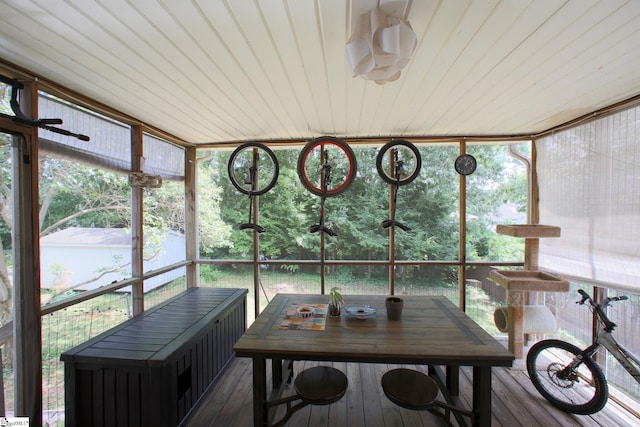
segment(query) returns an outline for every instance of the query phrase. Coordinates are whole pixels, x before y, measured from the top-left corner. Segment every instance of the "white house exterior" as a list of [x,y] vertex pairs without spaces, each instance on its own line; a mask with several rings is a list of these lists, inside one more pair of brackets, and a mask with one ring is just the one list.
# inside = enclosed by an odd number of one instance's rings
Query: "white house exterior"
[[[41,254],[41,288],[60,290],[91,290],[110,283],[131,277],[131,235],[128,229],[114,228],[81,228],[71,227],[40,238]],[[180,233],[169,231],[157,239],[150,237],[145,241],[145,271],[149,271],[181,261],[185,259],[185,237]],[[185,275],[185,269],[181,268],[145,280],[144,289],[148,291]]]

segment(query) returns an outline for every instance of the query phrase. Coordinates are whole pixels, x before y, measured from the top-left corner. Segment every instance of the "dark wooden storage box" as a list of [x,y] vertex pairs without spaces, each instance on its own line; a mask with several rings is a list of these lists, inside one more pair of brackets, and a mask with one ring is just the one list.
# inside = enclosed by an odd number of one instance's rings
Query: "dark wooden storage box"
[[65,364],[65,423],[67,427],[106,426],[178,426],[205,391],[216,379],[233,355],[233,346],[246,329],[246,289],[192,288],[157,306],[62,354],[61,359]]

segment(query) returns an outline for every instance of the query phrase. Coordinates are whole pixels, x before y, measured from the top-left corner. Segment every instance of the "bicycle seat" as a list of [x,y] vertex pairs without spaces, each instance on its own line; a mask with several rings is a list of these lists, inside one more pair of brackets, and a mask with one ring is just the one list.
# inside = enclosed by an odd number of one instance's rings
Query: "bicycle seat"
[[405,231],[409,231],[412,229],[398,221],[390,219],[388,219],[383,221],[382,222],[381,224],[383,228],[388,228],[394,226],[396,226],[400,228]]
[[266,231],[267,230],[263,227],[257,224],[249,223],[244,223],[239,226],[239,229],[252,229],[258,232],[258,233],[262,233]]
[[312,226],[311,226],[309,230],[312,234],[319,231],[324,232],[329,235],[334,237],[338,235],[329,227],[320,224],[316,224]]

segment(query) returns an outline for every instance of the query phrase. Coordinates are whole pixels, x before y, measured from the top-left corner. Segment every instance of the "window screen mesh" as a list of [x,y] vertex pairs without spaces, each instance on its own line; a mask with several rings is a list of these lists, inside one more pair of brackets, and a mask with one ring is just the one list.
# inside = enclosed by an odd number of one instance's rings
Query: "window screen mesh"
[[56,126],[76,133],[90,136],[91,141],[83,141],[43,129],[39,129],[40,141],[40,149],[64,158],[76,160],[115,171],[128,172],[131,168],[131,131],[129,126],[88,111],[41,92],[39,96],[39,118],[60,118],[64,121],[62,125]]
[[148,134],[144,134],[143,139],[143,171],[147,173],[161,175],[164,179],[173,180],[183,180],[185,172],[185,153],[183,148],[173,145],[168,142]]
[[[127,173],[131,171],[131,127],[122,123],[79,107],[40,91],[39,98],[39,118],[62,118],[63,124],[58,126],[71,132],[89,136],[91,141],[84,141],[43,129],[39,130],[41,151],[72,160],[78,161],[118,172]],[[161,175],[164,179],[175,180],[184,180],[185,156],[184,149],[149,134],[143,134],[143,172]]]
[[635,107],[541,139],[536,142],[539,190],[540,224],[561,226],[561,237],[556,239],[540,239],[539,265],[543,268],[575,276],[615,285],[620,288],[640,289],[640,107]]

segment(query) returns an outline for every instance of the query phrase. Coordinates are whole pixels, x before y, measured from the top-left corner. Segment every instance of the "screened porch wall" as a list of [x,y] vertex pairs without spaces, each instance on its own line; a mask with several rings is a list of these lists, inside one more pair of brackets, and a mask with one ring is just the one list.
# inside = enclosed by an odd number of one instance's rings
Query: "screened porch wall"
[[551,134],[536,141],[540,223],[561,227],[561,239],[541,239],[540,246],[539,263],[544,268],[584,280],[594,281],[602,286],[639,293],[640,289],[640,193],[640,107],[636,106],[569,129]]

